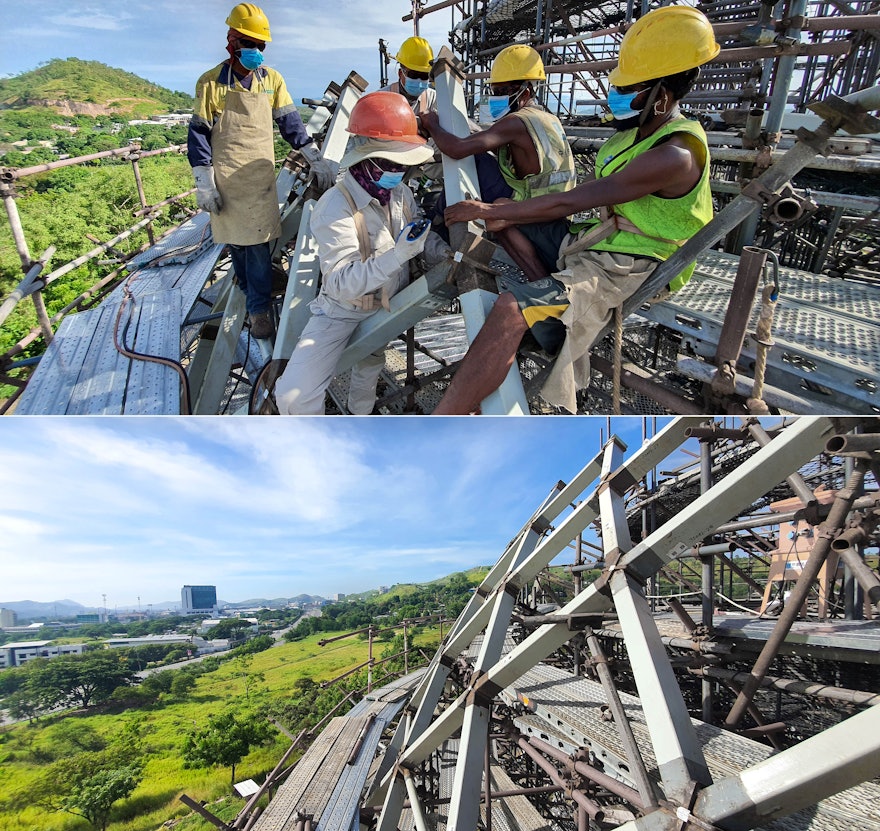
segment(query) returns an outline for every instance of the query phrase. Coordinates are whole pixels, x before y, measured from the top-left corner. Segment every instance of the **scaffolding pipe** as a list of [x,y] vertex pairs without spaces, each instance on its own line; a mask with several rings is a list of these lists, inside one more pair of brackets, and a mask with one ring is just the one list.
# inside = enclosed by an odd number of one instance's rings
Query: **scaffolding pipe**
[[[880,694],[813,683],[805,681],[765,675],[761,683],[761,687],[775,689],[786,692],[800,694],[862,706],[880,706]],[[688,672],[695,675],[703,675],[722,680],[743,684],[752,676],[748,673],[738,672],[718,667],[704,666],[703,667],[689,668]]]
[[608,665],[608,660],[593,630],[586,630],[585,635],[592,657],[592,661],[607,698],[609,707],[625,750],[638,791],[642,808],[648,807],[653,808],[659,804],[636,739]]
[[[529,739],[522,737],[517,740],[517,744],[550,779],[553,783],[561,787],[565,792],[570,794],[574,802],[585,810],[595,822],[602,822],[604,815],[599,805],[579,791],[571,788],[560,775],[555,766],[546,759],[532,743],[541,740]],[[571,760],[566,757],[567,762]]]
[[749,679],[745,682],[724,723],[726,729],[735,730],[794,623],[807,596],[831,547],[831,542],[843,527],[855,499],[856,494],[864,479],[867,467],[862,460],[857,460],[855,470],[844,488],[837,493],[826,520],[820,526],[808,558],[774,627],[752,668]]
[[54,245],[50,245],[36,262],[32,263],[25,277],[0,306],[0,326],[4,323],[20,300],[37,290],[43,281],[39,279],[40,273],[54,253],[56,249]]

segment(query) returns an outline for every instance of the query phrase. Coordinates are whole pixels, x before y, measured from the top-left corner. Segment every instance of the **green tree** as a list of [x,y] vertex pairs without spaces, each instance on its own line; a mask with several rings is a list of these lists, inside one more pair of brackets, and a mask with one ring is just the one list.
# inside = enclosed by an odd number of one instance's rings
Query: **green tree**
[[231,766],[231,783],[235,782],[235,766],[249,753],[251,746],[259,746],[267,743],[272,735],[272,730],[265,718],[252,713],[245,712],[239,713],[230,710],[208,718],[208,726],[201,730],[193,730],[187,735],[182,748],[185,767]]
[[71,792],[62,803],[63,810],[84,817],[99,831],[106,831],[112,807],[114,803],[131,795],[142,779],[140,766],[132,765],[127,767],[101,771],[83,780],[75,791]]
[[196,686],[196,679],[192,674],[180,671],[175,673],[171,683],[170,691],[173,696],[178,699],[185,699]]
[[17,795],[13,802],[20,806],[36,804],[51,812],[65,812],[85,818],[97,831],[105,831],[114,802],[129,796],[141,781],[143,764],[139,739],[131,737],[131,729],[126,729],[118,738],[126,740],[115,741],[107,749],[99,751],[85,751],[67,756],[45,767],[39,777],[31,783],[27,790]]

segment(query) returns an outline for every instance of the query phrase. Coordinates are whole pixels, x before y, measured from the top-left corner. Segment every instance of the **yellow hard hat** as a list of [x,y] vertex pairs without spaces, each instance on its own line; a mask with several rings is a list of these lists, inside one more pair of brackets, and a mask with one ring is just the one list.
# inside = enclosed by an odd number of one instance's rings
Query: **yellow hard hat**
[[546,80],[546,75],[540,56],[536,50],[526,44],[515,44],[504,49],[498,54],[492,64],[490,73],[489,84],[505,83],[509,81]]
[[261,8],[251,3],[239,3],[232,10],[226,20],[226,26],[254,40],[267,42],[271,41],[270,29],[268,19]]
[[427,40],[420,37],[414,36],[405,40],[401,46],[395,58],[401,65],[416,72],[429,73],[434,58],[432,49]]
[[708,19],[701,11],[689,6],[666,6],[651,11],[638,20],[625,34],[620,47],[618,64],[609,75],[609,82],[616,87],[625,87],[679,73],[699,66],[711,60],[719,54],[720,46],[716,43],[712,27]]

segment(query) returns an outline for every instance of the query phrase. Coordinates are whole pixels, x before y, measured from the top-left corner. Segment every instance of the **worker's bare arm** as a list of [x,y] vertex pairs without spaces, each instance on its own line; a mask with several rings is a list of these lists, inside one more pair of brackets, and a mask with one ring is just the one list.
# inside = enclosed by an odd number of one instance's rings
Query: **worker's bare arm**
[[522,142],[527,133],[524,123],[518,118],[503,118],[487,129],[462,137],[457,137],[440,126],[438,115],[432,111],[421,114],[421,125],[430,135],[442,153],[454,159],[459,159],[485,152],[495,150],[505,145]]
[[655,194],[672,198],[688,192],[700,178],[700,168],[688,146],[672,140],[635,158],[622,170],[604,178],[586,182],[567,192],[549,194],[518,202],[509,202],[491,205],[473,201],[465,201],[449,206],[444,214],[446,223],[476,220],[492,221],[495,228],[505,227],[509,225],[552,221],[597,207],[626,203],[650,194]]

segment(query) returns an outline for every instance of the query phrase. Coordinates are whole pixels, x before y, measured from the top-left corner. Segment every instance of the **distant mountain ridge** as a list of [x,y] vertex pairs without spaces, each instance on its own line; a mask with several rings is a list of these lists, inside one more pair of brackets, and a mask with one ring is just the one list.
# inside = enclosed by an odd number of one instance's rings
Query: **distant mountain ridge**
[[[20,620],[47,619],[51,620],[74,617],[79,614],[97,613],[104,610],[96,605],[90,607],[68,599],[49,602],[27,601],[0,601],[0,608],[13,610]],[[295,597],[270,599],[258,598],[235,602],[217,601],[220,608],[241,609],[265,607],[270,608],[282,608],[291,603],[300,603],[305,604],[322,602],[325,598],[301,593]],[[173,611],[180,608],[180,600],[141,605],[142,612],[148,608],[154,613],[165,611]],[[130,607],[117,610],[126,612],[133,611]],[[117,611],[116,607],[110,607],[108,611]]]
[[30,107],[50,108],[65,116],[78,115],[100,116],[104,115],[141,116],[193,107],[194,99],[190,94],[169,90],[126,71],[108,66],[100,62],[68,58],[51,60],[35,69],[0,81],[0,109],[22,109]]

